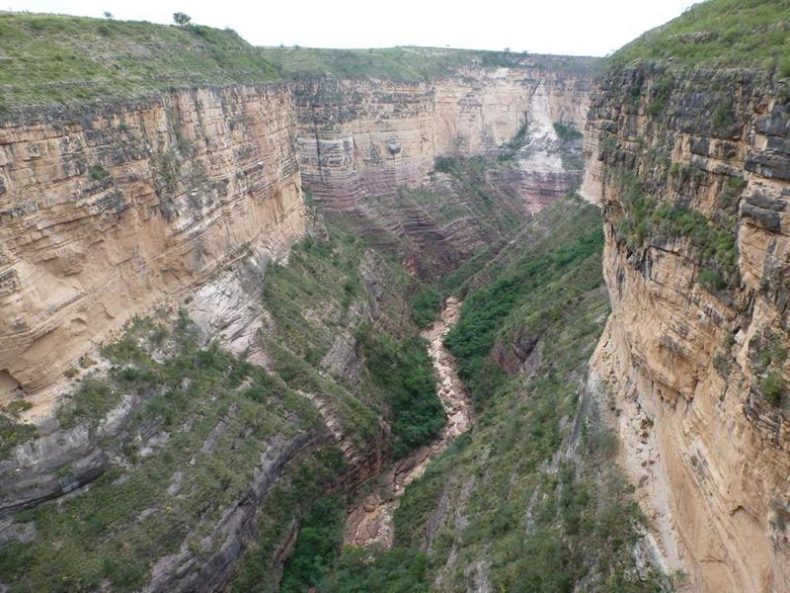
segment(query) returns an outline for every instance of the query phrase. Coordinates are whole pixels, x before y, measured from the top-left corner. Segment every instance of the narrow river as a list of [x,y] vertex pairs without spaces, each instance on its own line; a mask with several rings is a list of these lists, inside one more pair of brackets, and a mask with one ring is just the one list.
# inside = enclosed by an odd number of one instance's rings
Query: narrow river
[[379,477],[379,486],[356,505],[347,516],[344,535],[344,545],[362,547],[376,545],[388,548],[392,547],[394,534],[393,515],[406,486],[423,474],[429,462],[443,451],[455,437],[468,430],[471,425],[471,404],[463,385],[457,374],[456,361],[443,344],[443,339],[459,319],[461,303],[455,297],[449,297],[445,303],[440,318],[420,334],[429,342],[428,351],[437,376],[437,392],[444,406],[448,420],[439,437],[431,445],[418,449],[406,458],[399,461]]

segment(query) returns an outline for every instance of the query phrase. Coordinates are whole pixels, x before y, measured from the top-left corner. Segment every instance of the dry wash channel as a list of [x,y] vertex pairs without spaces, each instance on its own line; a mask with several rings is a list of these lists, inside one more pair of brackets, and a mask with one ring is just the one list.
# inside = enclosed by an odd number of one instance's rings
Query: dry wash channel
[[443,339],[459,319],[461,304],[455,297],[449,297],[445,303],[440,318],[421,334],[428,343],[428,351],[437,376],[437,392],[447,413],[447,422],[438,439],[430,445],[420,448],[404,459],[394,464],[386,473],[379,477],[379,488],[363,498],[349,513],[345,526],[344,545],[365,547],[376,545],[386,548],[392,547],[394,536],[393,515],[400,497],[410,483],[422,476],[429,462],[445,450],[452,440],[469,429],[472,423],[471,403],[462,382],[458,376],[455,359],[443,343]]

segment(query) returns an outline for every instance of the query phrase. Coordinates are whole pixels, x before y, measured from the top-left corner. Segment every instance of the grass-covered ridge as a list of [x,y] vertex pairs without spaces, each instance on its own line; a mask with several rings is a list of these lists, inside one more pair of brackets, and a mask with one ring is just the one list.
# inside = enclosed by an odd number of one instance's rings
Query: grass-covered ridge
[[247,83],[254,84],[285,78],[324,76],[357,79],[373,78],[416,81],[457,74],[460,69],[473,65],[488,67],[536,67],[576,73],[588,72],[599,60],[595,58],[535,55],[491,51],[406,47],[354,50],[302,48],[262,48],[251,45],[231,29],[223,30],[201,25],[164,25],[141,21],[127,21],[47,14],[0,12],[0,110],[18,106],[91,103],[133,98],[165,89]]
[[684,14],[664,25],[646,33],[614,54],[612,60],[621,64],[642,60],[673,60],[675,64],[690,65],[756,67],[770,69],[777,68],[780,77],[790,77],[790,2],[786,0],[707,0],[688,9]]
[[258,51],[230,29],[222,30],[198,25],[172,26],[142,22],[109,20],[59,15],[0,12],[0,106],[35,105],[68,102],[88,102],[124,99],[154,91],[176,87],[263,82],[279,78],[276,70]]
[[296,78],[328,75],[339,78],[378,78],[402,81],[419,81],[458,74],[459,69],[471,66],[524,68],[533,67],[563,71],[570,73],[587,73],[599,62],[598,58],[578,56],[559,56],[493,51],[403,46],[391,48],[347,49],[304,48],[296,46],[260,48],[261,55],[274,64],[284,78]]

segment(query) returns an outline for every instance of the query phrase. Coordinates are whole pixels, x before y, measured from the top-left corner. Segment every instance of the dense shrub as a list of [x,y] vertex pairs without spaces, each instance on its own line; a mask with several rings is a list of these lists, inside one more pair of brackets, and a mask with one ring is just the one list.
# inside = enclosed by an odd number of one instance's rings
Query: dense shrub
[[784,381],[779,373],[774,370],[770,370],[761,381],[760,386],[762,392],[764,396],[772,405],[777,406],[781,404],[785,389]]
[[445,412],[436,392],[436,381],[431,362],[427,354],[425,341],[420,338],[414,337],[397,340],[378,332],[370,325],[364,325],[358,333],[358,340],[368,370],[372,378],[382,389],[390,410],[390,423],[394,440],[393,455],[397,458],[404,456],[413,449],[428,443],[436,437],[445,423]]
[[284,568],[280,589],[281,593],[303,593],[311,588],[322,584],[330,574],[341,548],[345,511],[339,496],[325,496],[315,502],[301,524],[298,536],[290,557]]
[[[603,234],[598,226],[577,229],[579,234],[568,238],[567,242],[552,249],[524,256],[508,270],[469,296],[464,303],[461,319],[447,336],[445,342],[459,362],[460,377],[465,380],[476,403],[481,404],[495,393],[505,381],[506,376],[503,370],[493,363],[489,355],[504,320],[515,310],[523,305],[527,296],[538,292],[541,304],[548,307],[554,295],[536,291],[535,287],[545,288],[577,269],[582,262],[600,252],[603,242]],[[548,314],[540,322],[547,323],[552,320]],[[535,333],[541,332],[536,326]]]
[[418,327],[427,327],[436,319],[442,305],[442,300],[441,295],[438,290],[430,286],[425,286],[413,295],[410,301],[412,318]]

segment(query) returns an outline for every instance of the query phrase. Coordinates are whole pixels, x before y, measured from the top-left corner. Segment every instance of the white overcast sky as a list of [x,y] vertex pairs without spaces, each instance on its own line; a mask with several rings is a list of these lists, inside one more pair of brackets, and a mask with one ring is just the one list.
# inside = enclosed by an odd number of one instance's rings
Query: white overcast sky
[[506,46],[515,51],[585,55],[604,55],[615,50],[640,34],[681,14],[694,0],[462,0],[446,1],[424,0],[215,0],[208,2],[175,0],[0,0],[0,9],[49,12],[100,17],[104,11],[109,11],[118,19],[145,20],[162,23],[172,23],[172,13],[178,11],[188,13],[195,23],[234,29],[254,45],[295,45],[318,47],[388,47],[398,45],[420,45],[502,50]]

